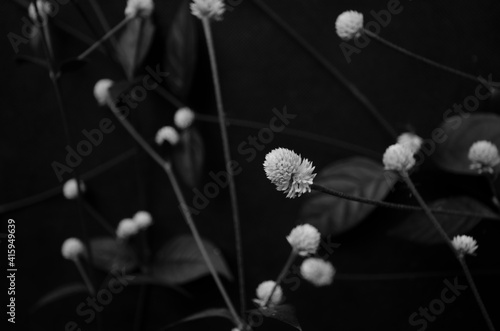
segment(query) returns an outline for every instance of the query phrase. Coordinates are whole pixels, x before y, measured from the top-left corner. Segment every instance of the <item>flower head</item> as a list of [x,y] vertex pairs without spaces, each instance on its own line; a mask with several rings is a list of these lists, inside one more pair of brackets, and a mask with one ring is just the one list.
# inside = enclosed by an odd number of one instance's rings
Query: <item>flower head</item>
[[[63,187],[63,194],[65,198],[69,200],[74,199],[78,196],[78,190],[77,183],[76,179],[71,179],[67,181],[66,181]],[[80,192],[84,192],[86,188],[84,183],[80,181]]]
[[415,159],[412,150],[406,145],[397,143],[388,147],[383,156],[383,163],[386,170],[402,171],[406,171],[413,167],[415,163]]
[[470,169],[476,170],[480,173],[486,172],[490,173],[494,172],[494,167],[500,163],[500,158],[497,146],[491,142],[482,140],[484,141],[476,141],[469,149],[468,157],[471,162]]
[[186,129],[191,126],[194,120],[194,113],[191,109],[187,107],[184,107],[177,110],[174,116],[174,122],[177,127],[182,130]]
[[333,266],[330,262],[317,258],[309,258],[304,260],[300,268],[301,276],[316,286],[324,286],[329,285],[332,283],[335,270]]
[[144,229],[152,225],[152,217],[150,213],[146,211],[139,211],[134,215],[133,220],[135,222],[139,229]]
[[276,284],[275,281],[270,280],[262,282],[257,288],[256,291],[257,299],[254,299],[253,301],[263,307],[267,301],[270,296],[269,305],[278,305],[282,301],[283,297],[283,293],[281,288],[278,284],[274,290],[274,291],[271,297],[271,293]]
[[465,254],[474,255],[475,252],[478,247],[477,244],[476,240],[475,240],[471,237],[466,235],[462,235],[460,236],[455,236],[452,241],[452,244],[457,251],[458,251],[459,255],[464,256]]
[[397,139],[397,143],[405,146],[408,147],[413,154],[417,153],[420,149],[421,146],[423,142],[423,139],[417,135],[413,133],[406,132],[406,133],[401,134]]
[[80,255],[84,255],[85,253],[85,247],[81,241],[80,239],[74,238],[67,238],[63,243],[61,249],[62,256],[66,259],[73,260],[77,260]]
[[222,16],[225,11],[225,6],[223,0],[193,0],[190,6],[192,14],[200,19],[206,18],[213,19],[218,21],[222,20]]
[[335,23],[337,35],[344,40],[350,40],[358,37],[362,34],[363,24],[363,14],[356,11],[345,11],[337,17],[336,23]]
[[320,243],[321,236],[318,230],[313,226],[309,224],[303,224],[295,227],[286,238],[289,243],[292,247],[295,252],[302,256],[307,256],[307,255],[316,253],[318,247]]
[[121,239],[126,239],[138,233],[139,229],[139,228],[138,224],[133,220],[128,218],[127,219],[123,219],[118,225],[116,232],[116,236]]
[[128,17],[134,17],[138,16],[147,17],[151,15],[154,9],[154,4],[152,0],[128,0],[127,5],[125,11],[125,16]]
[[108,79],[101,79],[95,84],[94,89],[94,96],[96,99],[99,105],[102,106],[106,104],[107,99],[109,96],[109,89],[114,83],[112,80]]
[[315,167],[313,167],[311,162],[306,159],[302,159],[301,156],[290,150],[283,148],[277,148],[267,154],[264,163],[264,169],[267,177],[272,183],[276,185],[278,191],[283,191],[287,194],[287,198],[294,198],[312,190],[309,188],[317,174],[313,173]]
[[180,138],[178,132],[173,127],[169,126],[164,126],[166,127],[163,127],[157,132],[155,140],[158,145],[162,145],[164,141],[168,141],[171,145],[175,145],[179,142]]
[[52,14],[53,9],[51,3],[45,0],[37,0],[34,2],[31,2],[28,8],[28,13],[31,19],[35,22],[37,22],[37,13],[35,7],[35,2],[38,10],[39,15],[40,13],[41,21],[44,22],[47,18],[47,16]]

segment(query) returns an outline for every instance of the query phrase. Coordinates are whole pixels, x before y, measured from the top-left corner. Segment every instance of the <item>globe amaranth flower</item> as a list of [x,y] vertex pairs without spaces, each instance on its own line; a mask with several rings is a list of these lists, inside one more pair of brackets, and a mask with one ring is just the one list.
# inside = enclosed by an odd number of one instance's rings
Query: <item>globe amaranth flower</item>
[[219,21],[222,20],[222,16],[225,11],[225,6],[223,0],[195,0],[190,4],[191,12],[192,14],[200,19],[206,18],[215,20]]
[[278,191],[282,191],[287,194],[287,198],[294,198],[303,194],[311,191],[310,187],[316,175],[314,172],[315,167],[313,167],[311,162],[306,159],[302,159],[301,156],[290,150],[283,148],[277,148],[268,153],[265,158],[264,165],[264,169],[267,177],[272,183],[276,185]]
[[126,239],[138,233],[139,229],[139,228],[138,224],[133,220],[128,218],[127,219],[123,219],[118,225],[116,232],[116,236],[121,239]]
[[144,229],[152,225],[152,217],[150,213],[146,211],[139,211],[134,215],[133,220],[135,222],[139,229]]
[[383,156],[383,162],[385,170],[403,171],[407,171],[413,167],[415,163],[415,159],[412,151],[408,146],[401,144],[397,143],[388,147]]
[[303,224],[295,227],[286,238],[289,243],[294,251],[300,255],[305,256],[316,253],[317,250],[320,243],[321,236],[318,230],[313,226],[309,224]]
[[308,258],[304,260],[300,268],[300,272],[303,278],[309,281],[314,285],[319,287],[329,285],[333,282],[333,277],[335,273],[335,269],[331,263],[318,258]]
[[125,16],[128,17],[134,17],[138,16],[145,17],[149,17],[152,13],[154,9],[154,2],[151,0],[128,0],[127,5],[125,11]]
[[186,129],[191,126],[193,122],[195,117],[194,113],[191,109],[187,107],[184,107],[177,110],[174,116],[174,122],[177,127],[182,130]]
[[95,84],[94,89],[94,96],[96,99],[99,105],[101,106],[105,105],[107,100],[109,96],[109,89],[114,83],[112,80],[108,79],[101,79]]
[[[71,200],[71,199],[75,199],[78,195],[78,190],[77,183],[76,179],[71,179],[67,181],[66,181],[63,187],[63,194],[65,198]],[[80,192],[84,192],[86,188],[84,183],[80,181]]]
[[76,261],[80,255],[85,255],[86,253],[85,247],[81,241],[81,240],[72,237],[65,240],[62,245],[61,250],[62,255],[65,259],[72,260]]
[[452,241],[452,243],[453,247],[457,250],[460,256],[464,256],[465,254],[474,255],[475,252],[478,247],[477,244],[476,240],[475,240],[471,237],[466,235],[462,235],[460,236],[455,236]]
[[494,167],[500,163],[500,158],[497,146],[491,142],[482,140],[484,141],[478,141],[473,144],[472,145],[469,150],[468,157],[471,162],[470,168],[473,170],[476,170],[480,173],[487,172],[492,174],[494,171]]
[[420,149],[421,146],[423,142],[423,139],[417,135],[413,133],[406,132],[397,137],[397,143],[405,146],[408,147],[413,154],[417,153]]
[[257,298],[252,300],[263,308],[270,296],[271,298],[268,304],[270,306],[277,305],[281,302],[283,298],[283,294],[282,289],[278,284],[274,290],[272,296],[271,293],[276,284],[275,281],[270,280],[262,282],[257,288],[256,291]]
[[169,142],[171,145],[175,145],[179,142],[180,138],[180,137],[176,129],[171,126],[166,126],[164,127],[163,127],[157,132],[155,140],[158,145],[162,145],[165,141]]
[[341,39],[346,40],[350,40],[358,37],[362,34],[363,26],[363,14],[356,11],[345,11],[337,17],[335,25],[337,34]]
[[52,4],[45,0],[37,0],[34,2],[31,2],[28,8],[28,14],[31,19],[35,22],[37,22],[37,12],[35,8],[35,2],[38,10],[38,12],[41,18],[42,22],[44,22],[47,18],[47,16],[52,14]]

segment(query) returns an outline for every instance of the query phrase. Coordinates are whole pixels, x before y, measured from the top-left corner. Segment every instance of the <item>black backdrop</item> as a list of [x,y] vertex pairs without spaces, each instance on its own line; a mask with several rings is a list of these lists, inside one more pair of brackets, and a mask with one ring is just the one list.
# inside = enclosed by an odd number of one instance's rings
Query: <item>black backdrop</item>
[[[297,115],[289,127],[348,141],[381,154],[392,140],[348,91],[250,0],[244,0],[213,27],[225,105],[229,117],[269,123],[273,108],[284,108]],[[377,210],[367,221],[350,233],[330,239],[341,245],[330,258],[339,273],[332,287],[317,289],[303,282],[297,291],[285,291],[288,301],[296,307],[303,330],[418,330],[408,323],[408,316],[435,298],[446,275],[451,277],[458,268],[443,245],[426,248],[389,238],[385,234],[388,228],[404,215]],[[364,12],[386,9],[386,1],[368,1],[272,0],[268,5],[363,91],[399,132],[412,128],[424,138],[440,123],[444,111],[474,91],[475,84],[425,66],[373,42],[347,64],[340,50],[334,26],[337,15],[348,8]],[[6,204],[60,186],[51,168],[52,160],[64,160],[66,143],[52,88],[45,70],[33,64],[16,62],[14,52],[7,37],[8,32],[20,33],[25,10],[14,1],[3,0],[1,4],[1,46],[0,169],[1,179],[0,202]],[[277,275],[290,249],[284,237],[296,223],[299,209],[305,198],[290,200],[274,189],[262,172],[262,162],[267,151],[279,146],[293,149],[310,159],[320,169],[332,161],[356,154],[322,143],[278,134],[250,164],[235,148],[258,130],[231,126],[229,132],[234,159],[242,165],[243,171],[236,180],[243,224],[247,292],[251,295],[258,284]],[[17,223],[18,303],[18,330],[62,330],[68,320],[78,320],[74,309],[82,298],[76,297],[29,315],[29,309],[43,294],[58,286],[78,279],[76,268],[60,256],[60,246],[65,237],[81,235],[75,204],[58,193],[40,203],[3,213],[2,224],[12,217]],[[500,4],[491,0],[473,1],[402,1],[403,9],[380,34],[386,38],[431,58],[471,73],[499,76]],[[136,160],[132,157],[86,180],[89,200],[114,224],[142,208],[151,211],[155,220],[154,230],[148,233],[154,248],[167,238],[187,231],[168,183],[161,170],[140,152]],[[63,81],[72,133],[81,140],[81,130],[95,128],[103,117],[112,116],[105,108],[98,108],[92,94],[94,83],[101,78],[121,79],[121,71],[102,54],[96,52],[87,66],[66,76]],[[205,307],[223,304],[209,278],[187,285],[188,289],[200,294],[195,301],[159,287],[149,292],[144,330],[152,330]],[[496,222],[484,221],[471,233],[480,241],[480,254],[470,262],[486,304],[498,326],[498,308],[494,309],[500,291],[498,273],[500,265],[494,238],[500,228]],[[217,244],[235,271],[235,263],[228,193],[214,198],[196,220],[202,234]],[[427,162],[424,175],[416,175],[415,180],[428,199],[472,190],[480,198],[482,187],[470,178],[445,175]],[[428,329],[486,329],[479,311],[469,290],[446,310]],[[158,128],[171,122],[174,109],[153,93],[132,114],[133,122],[151,140]],[[116,122],[117,127],[79,166],[78,171],[85,173],[134,147],[133,142]],[[200,37],[198,66],[189,104],[200,113],[215,114],[205,43]],[[130,287],[105,310],[104,323],[111,329],[131,329],[137,290]],[[202,184],[210,181],[206,173],[223,169],[221,146],[217,124],[198,122],[208,152]],[[157,1],[155,19],[161,27],[148,61],[155,64],[163,56],[161,41],[179,1]],[[59,30],[57,48],[61,55],[75,56],[86,46]],[[121,20],[124,1],[112,0],[101,4],[112,26]],[[56,18],[91,35],[69,4]],[[372,277],[359,275],[421,272],[445,271],[434,277]],[[90,235],[104,235],[103,231],[95,222],[89,221]],[[485,102],[480,111],[498,111],[491,102]],[[408,199],[403,189],[388,199]],[[210,321],[205,324],[229,329],[230,325]],[[263,328],[279,328],[280,324],[269,320]],[[19,54],[31,53],[29,45],[21,45]],[[236,299],[236,285],[228,283],[231,292]]]

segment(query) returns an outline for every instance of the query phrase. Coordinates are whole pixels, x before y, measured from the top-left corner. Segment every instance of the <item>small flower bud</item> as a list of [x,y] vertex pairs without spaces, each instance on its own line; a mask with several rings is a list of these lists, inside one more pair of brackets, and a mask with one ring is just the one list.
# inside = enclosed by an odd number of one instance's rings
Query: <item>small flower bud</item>
[[152,225],[152,217],[150,213],[146,211],[139,211],[134,215],[133,220],[137,225],[139,229],[144,229]]
[[303,224],[295,227],[286,238],[289,243],[292,247],[295,252],[302,256],[306,256],[310,254],[315,254],[317,250],[320,243],[321,236],[318,230],[313,226],[309,224]]
[[144,17],[150,17],[154,9],[154,2],[151,0],[128,0],[127,5],[125,11],[125,16],[128,17],[135,17],[139,16]]
[[470,168],[473,170],[476,170],[480,173],[486,172],[490,173],[494,173],[494,167],[500,163],[500,158],[497,146],[491,142],[482,140],[484,141],[476,141],[469,149],[468,157],[471,162]]
[[223,0],[193,0],[190,6],[192,14],[200,19],[206,18],[215,20],[219,21],[222,20],[222,16],[225,11],[225,6]]
[[112,80],[108,79],[101,79],[95,84],[94,89],[94,96],[96,99],[99,105],[102,106],[106,104],[107,99],[109,96],[109,89],[114,83]]
[[407,132],[400,135],[397,139],[397,143],[405,146],[410,149],[410,151],[414,154],[418,152],[423,142],[423,139],[417,135],[416,134]]
[[362,33],[363,25],[363,16],[361,13],[354,11],[346,11],[341,14],[338,17],[335,24],[337,34],[340,38],[344,40],[348,40],[359,37]]
[[415,159],[411,150],[405,145],[399,144],[395,144],[388,147],[383,156],[383,163],[386,170],[402,171],[406,171],[412,168],[415,163]]
[[77,260],[80,255],[84,255],[85,253],[85,247],[83,243],[79,239],[75,238],[67,238],[63,243],[61,249],[62,256],[66,259],[71,260]]
[[175,145],[179,142],[180,138],[180,137],[177,131],[173,127],[169,126],[164,126],[166,127],[163,127],[157,132],[155,140],[158,145],[162,145],[164,141],[168,141],[171,145]]
[[[67,181],[66,181],[63,187],[63,194],[66,199],[70,200],[75,199],[78,195],[78,190],[77,183],[76,179],[71,179]],[[81,180],[80,182],[80,191],[83,193],[86,189],[85,185]]]
[[47,16],[52,14],[52,6],[48,1],[44,0],[36,0],[35,2],[31,2],[28,8],[28,13],[31,19],[35,22],[37,22],[37,14],[34,3],[36,3],[40,17],[42,22],[46,22]]
[[477,244],[476,240],[475,240],[471,237],[466,235],[462,235],[460,236],[455,236],[452,241],[452,244],[457,251],[458,251],[459,255],[464,256],[465,254],[474,255],[475,252],[478,247]]
[[191,109],[187,107],[184,107],[177,110],[174,116],[174,122],[177,127],[182,130],[186,129],[191,126],[194,120],[194,113]]
[[[254,302],[258,304],[262,307],[264,306],[270,296],[273,289],[276,283],[271,280],[262,282],[257,288],[256,291],[257,299],[254,299]],[[275,289],[269,301],[269,306],[278,305],[283,300],[283,295],[282,288],[278,285]]]
[[304,260],[300,268],[301,276],[316,286],[324,286],[329,285],[332,283],[335,270],[333,266],[330,262],[317,258],[309,258]]
[[136,222],[131,219],[126,218],[128,219],[123,219],[118,225],[116,232],[116,236],[121,239],[126,239],[138,233],[139,229],[139,227]]

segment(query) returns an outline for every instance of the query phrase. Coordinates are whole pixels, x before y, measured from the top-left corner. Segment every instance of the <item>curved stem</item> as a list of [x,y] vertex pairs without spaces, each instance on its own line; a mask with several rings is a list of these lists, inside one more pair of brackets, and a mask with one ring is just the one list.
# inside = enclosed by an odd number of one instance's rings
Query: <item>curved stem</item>
[[95,297],[96,293],[95,289],[88,275],[79,258],[78,258],[75,260],[74,261],[81,276],[91,296]]
[[272,289],[270,294],[266,300],[263,307],[267,307],[276,289],[280,284],[286,275],[289,269],[295,260],[297,256],[297,253],[293,248],[283,268],[278,276]]

